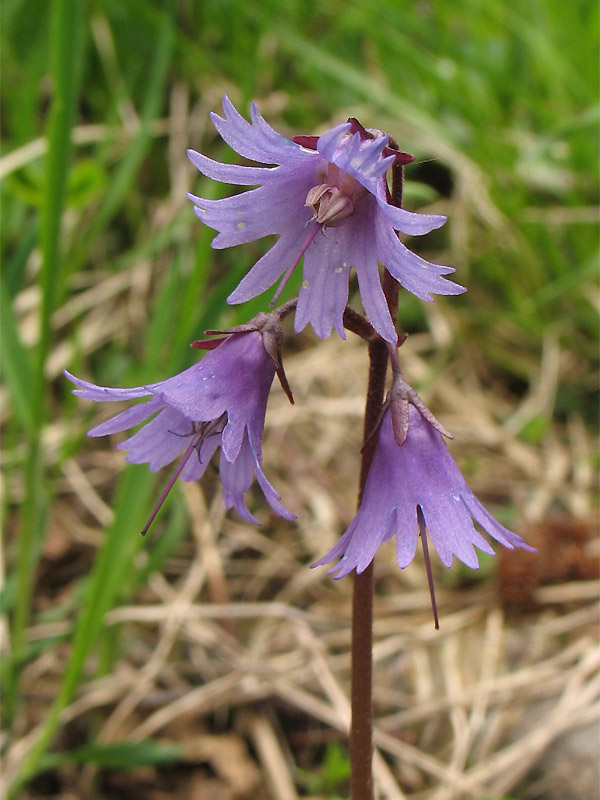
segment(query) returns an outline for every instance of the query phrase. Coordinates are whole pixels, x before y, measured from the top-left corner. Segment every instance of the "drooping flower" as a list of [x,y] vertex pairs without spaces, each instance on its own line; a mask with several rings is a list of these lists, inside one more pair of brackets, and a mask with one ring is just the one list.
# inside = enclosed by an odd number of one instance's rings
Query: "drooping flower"
[[454,554],[470,568],[477,569],[479,564],[474,546],[493,556],[494,550],[473,525],[473,518],[494,539],[510,549],[517,547],[532,550],[519,536],[499,524],[477,499],[470,489],[451,456],[440,434],[414,407],[410,405],[408,434],[403,445],[399,447],[394,436],[391,411],[385,412],[378,435],[378,441],[367,479],[361,505],[349,527],[334,547],[312,566],[322,565],[338,558],[342,559],[330,570],[339,579],[354,570],[361,574],[371,562],[380,544],[396,535],[398,566],[405,569],[414,559],[419,532],[425,527],[441,560],[446,567],[450,567]]
[[65,372],[66,377],[78,387],[72,393],[97,402],[131,400],[149,396],[148,402],[135,405],[89,431],[88,436],[102,436],[127,430],[154,417],[151,421],[116,448],[129,451],[126,460],[135,464],[148,463],[151,472],[155,472],[184,454],[143,530],[148,528],[177,478],[187,481],[197,481],[203,474],[214,452],[220,445],[220,474],[223,490],[223,500],[227,509],[234,507],[245,521],[258,523],[244,503],[244,493],[249,489],[255,473],[266,499],[277,514],[289,520],[296,518],[280,503],[280,496],[267,479],[262,468],[262,442],[267,400],[276,369],[275,361],[265,348],[260,331],[253,330],[227,336],[198,363],[171,378],[157,383],[126,389],[97,386]]
[[224,118],[212,113],[211,118],[222,138],[243,157],[274,166],[259,167],[222,164],[190,149],[190,160],[206,177],[233,184],[259,187],[225,199],[211,200],[189,195],[199,219],[219,232],[211,244],[215,248],[226,248],[276,233],[278,240],[254,266],[228,298],[228,303],[241,303],[264,292],[283,275],[276,297],[304,254],[303,277],[295,318],[296,333],[310,323],[319,337],[328,338],[333,326],[344,339],[342,316],[348,298],[350,269],[355,268],[364,310],[375,329],[385,339],[395,344],[397,336],[380,283],[379,262],[408,290],[423,300],[432,301],[432,294],[461,294],[464,288],[441,277],[455,271],[450,267],[432,264],[408,250],[398,239],[397,231],[413,236],[425,234],[443,225],[446,217],[412,213],[391,204],[385,174],[393,163],[413,159],[388,147],[388,137],[379,131],[368,132],[354,120],[335,127],[319,137],[296,137],[295,142],[275,132],[262,117],[254,103],[251,108],[251,123],[247,122],[224,96]]

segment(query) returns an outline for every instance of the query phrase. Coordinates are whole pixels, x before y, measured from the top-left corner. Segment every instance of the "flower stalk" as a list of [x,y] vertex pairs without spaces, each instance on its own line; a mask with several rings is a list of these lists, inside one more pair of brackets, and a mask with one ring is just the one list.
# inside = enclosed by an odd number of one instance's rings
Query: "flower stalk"
[[[372,760],[373,756],[372,654],[373,640],[373,610],[374,582],[373,561],[365,570],[354,577],[352,612],[351,679],[351,708],[352,714],[350,734],[351,787],[351,800],[373,800]],[[359,508],[362,500],[370,465],[374,455],[377,438],[373,434],[380,418],[384,397],[388,355],[385,341],[379,337],[369,342],[369,380],[366,401],[363,432],[363,444],[358,499]]]
[[[373,720],[372,675],[374,574],[372,561],[365,571],[354,576],[352,614],[351,678],[351,701],[352,715],[350,735],[351,786],[351,800],[373,800],[372,762],[373,758]],[[361,504],[370,467],[377,444],[376,429],[380,421],[383,407],[388,357],[388,347],[386,341],[378,337],[369,341],[369,376],[364,418],[362,455],[358,497],[358,508]],[[382,285],[391,318],[396,321],[398,306],[398,284],[385,269]],[[394,165],[392,172],[392,198],[396,205],[401,206],[404,171],[402,165]]]

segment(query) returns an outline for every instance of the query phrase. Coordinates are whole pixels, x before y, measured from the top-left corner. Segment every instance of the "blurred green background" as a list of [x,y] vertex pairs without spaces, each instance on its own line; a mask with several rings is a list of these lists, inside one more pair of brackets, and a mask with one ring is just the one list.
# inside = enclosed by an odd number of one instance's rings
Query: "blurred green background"
[[[81,577],[76,596],[50,610],[31,609],[36,569],[64,462],[88,448],[81,412],[60,373],[63,368],[103,384],[126,385],[163,378],[191,362],[187,344],[207,327],[246,319],[268,303],[264,296],[238,310],[225,307],[223,300],[265,248],[264,242],[218,253],[209,249],[213,232],[201,227],[184,196],[187,190],[220,197],[232,190],[201,179],[184,158],[189,145],[223,161],[237,158],[217,137],[207,117],[225,91],[244,114],[253,98],[270,124],[288,135],[319,132],[351,115],[391,133],[417,159],[407,170],[405,205],[449,214],[446,228],[410,246],[457,268],[456,279],[469,288],[467,295],[435,303],[452,322],[455,348],[480,360],[512,392],[525,396],[548,348],[558,348],[564,368],[553,406],[524,421],[520,435],[534,439],[575,411],[596,428],[598,201],[598,6],[585,0],[526,0],[513,4],[500,0],[384,0],[264,1],[206,0],[199,2],[5,0],[2,6],[2,275],[3,465],[8,472],[2,501],[8,578],[1,597],[9,623],[3,669],[6,730],[20,714],[20,672],[42,650],[70,641],[70,659],[61,689],[21,767],[14,787],[41,768],[63,710],[78,689],[88,655],[97,648],[96,675],[110,670],[118,649],[117,632],[102,633],[102,614],[130,597],[187,534],[185,511],[174,504],[162,537],[149,548],[144,568],[132,569],[132,558],[142,542],[124,532],[142,527],[156,479],[141,470],[122,470],[111,501],[115,512],[89,574]],[[66,635],[28,643],[25,631],[32,622],[70,620],[78,607],[77,623]],[[400,303],[401,326],[412,332],[427,328],[431,311],[405,292]],[[151,762],[165,755],[151,748],[144,752]],[[68,425],[78,407],[77,425]]]

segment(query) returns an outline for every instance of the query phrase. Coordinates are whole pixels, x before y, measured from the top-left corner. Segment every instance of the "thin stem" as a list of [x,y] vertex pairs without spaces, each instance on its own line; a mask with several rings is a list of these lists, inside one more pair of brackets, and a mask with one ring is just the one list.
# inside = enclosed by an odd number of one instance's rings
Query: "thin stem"
[[363,339],[368,342],[378,337],[377,333],[369,321],[358,312],[350,306],[346,306],[343,315],[343,324],[345,328],[359,336]]
[[404,176],[404,166],[400,164],[395,164],[392,168],[392,179],[391,204],[397,207],[402,207],[403,188]]
[[298,298],[292,298],[280,306],[276,311],[279,317],[280,322],[281,321],[295,310],[297,306]]
[[[352,617],[351,682],[352,717],[350,734],[351,788],[351,800],[373,800],[373,784],[372,771],[373,749],[372,664],[374,575],[372,562],[363,572],[354,577]],[[363,442],[358,501],[360,507],[378,436],[373,434],[380,418],[384,399],[388,357],[387,343],[378,336],[369,340],[369,357],[370,363],[363,432]],[[392,319],[397,318],[399,284],[385,269],[382,284]],[[392,204],[400,206],[402,195],[403,168],[394,166],[392,173]]]
[[[372,765],[373,749],[372,670],[374,573],[372,561],[364,572],[355,576],[353,591],[351,692],[352,720],[350,735],[351,783],[351,800],[373,800]],[[377,436],[373,434],[380,418],[384,397],[388,358],[387,343],[380,337],[369,340],[369,356],[370,364],[363,433],[363,443],[358,501],[360,505],[377,442]]]
[[[350,736],[351,783],[351,800],[373,800],[372,766],[373,748],[372,671],[374,573],[372,561],[364,572],[355,576],[353,589],[351,671],[351,695],[352,717]],[[359,490],[359,507],[362,498],[369,470],[378,438],[372,434],[380,416],[384,396],[388,354],[385,340],[378,338],[369,343],[370,366],[363,435],[363,444]]]
[[372,682],[373,610],[374,580],[373,561],[363,572],[355,576],[353,587],[351,669],[351,701],[352,717],[350,735],[350,748],[351,778],[350,782],[351,800],[373,800],[372,762],[373,758],[373,723]]

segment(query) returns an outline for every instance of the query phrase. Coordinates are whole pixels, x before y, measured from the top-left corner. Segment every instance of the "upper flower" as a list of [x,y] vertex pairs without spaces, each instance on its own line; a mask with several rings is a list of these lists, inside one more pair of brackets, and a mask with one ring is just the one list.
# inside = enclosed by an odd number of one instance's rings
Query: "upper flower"
[[256,330],[227,336],[198,363],[166,381],[128,389],[101,387],[77,378],[65,371],[65,376],[78,387],[73,393],[89,400],[104,402],[151,397],[148,401],[128,409],[88,431],[90,436],[101,436],[126,430],[157,416],[116,448],[129,451],[126,460],[135,464],[148,463],[152,473],[172,462],[183,452],[182,459],[145,528],[149,525],[177,477],[185,481],[194,481],[202,476],[215,450],[221,445],[220,470],[224,502],[227,509],[234,507],[246,521],[258,522],[246,507],[243,495],[251,485],[254,472],[268,502],[276,513],[290,520],[296,518],[280,504],[280,497],[262,471],[262,440],[267,400],[277,364],[265,349],[260,332]]
[[[431,294],[461,294],[464,288],[442,278],[455,269],[430,263],[406,249],[395,232],[421,236],[443,225],[446,217],[412,213],[390,204],[385,173],[400,155],[388,148],[388,137],[379,132],[369,133],[352,120],[331,129],[320,137],[298,137],[299,142],[291,141],[270,128],[253,104],[249,124],[224,96],[224,118],[212,113],[211,119],[224,140],[241,155],[251,160],[278,166],[256,167],[222,164],[191,150],[187,152],[194,165],[206,176],[227,183],[260,187],[218,201],[189,195],[199,219],[219,232],[211,244],[216,248],[226,248],[276,233],[280,238],[253,267],[227,300],[239,304],[265,291],[283,274],[282,286],[304,254],[303,278],[295,318],[295,331],[300,331],[310,322],[318,336],[327,339],[333,326],[344,339],[342,317],[347,301],[350,268],[356,269],[363,307],[373,326],[384,339],[396,343],[397,336],[380,282],[379,262],[407,289],[423,300],[432,301]],[[316,149],[302,145],[313,141]]]
[[360,574],[370,564],[380,544],[395,535],[397,544],[397,564],[404,569],[414,558],[421,519],[445,567],[450,567],[454,554],[470,568],[477,569],[479,565],[474,546],[493,556],[494,550],[473,525],[473,518],[493,538],[510,549],[517,547],[532,550],[519,536],[500,525],[474,496],[446,447],[441,435],[414,407],[409,406],[410,423],[405,443],[399,447],[394,436],[391,411],[385,412],[378,435],[378,442],[370,468],[360,508],[347,530],[335,546],[312,566],[317,566],[342,557],[332,571],[338,579],[355,569]]

